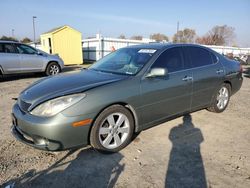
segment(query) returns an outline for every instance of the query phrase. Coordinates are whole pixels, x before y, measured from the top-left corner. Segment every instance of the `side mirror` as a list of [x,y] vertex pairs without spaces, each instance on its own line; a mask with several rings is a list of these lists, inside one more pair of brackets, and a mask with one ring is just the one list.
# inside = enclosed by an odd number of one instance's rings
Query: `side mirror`
[[162,68],[152,68],[148,74],[147,73],[146,78],[159,77],[161,77],[166,76],[168,71],[166,70],[168,69]]
[[41,56],[45,55],[39,51],[38,50],[36,54]]

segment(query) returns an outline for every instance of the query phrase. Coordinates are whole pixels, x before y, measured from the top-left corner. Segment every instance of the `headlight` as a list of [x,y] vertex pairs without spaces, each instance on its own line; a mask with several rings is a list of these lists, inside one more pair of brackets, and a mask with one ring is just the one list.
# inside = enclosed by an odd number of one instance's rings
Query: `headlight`
[[39,116],[48,117],[55,115],[60,112],[71,106],[76,103],[82,99],[87,95],[85,94],[73,94],[75,95],[70,95],[57,98],[50,100],[39,105],[30,112],[33,115]]

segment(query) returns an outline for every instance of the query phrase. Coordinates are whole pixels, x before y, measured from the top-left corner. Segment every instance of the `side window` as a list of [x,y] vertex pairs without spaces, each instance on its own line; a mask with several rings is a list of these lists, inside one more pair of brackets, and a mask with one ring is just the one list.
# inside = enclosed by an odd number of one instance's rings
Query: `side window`
[[210,52],[202,48],[196,47],[188,47],[188,52],[190,56],[190,58],[192,62],[193,67],[199,67],[211,64],[213,64],[212,58]]
[[217,60],[217,56],[210,52],[212,59],[213,63],[217,63],[218,59]]
[[3,44],[0,43],[0,53],[4,53],[4,48]]
[[181,70],[185,69],[184,68],[184,64],[183,60],[182,51],[180,47],[176,47],[167,50],[160,55],[153,65],[152,68],[167,68],[168,70],[168,72],[173,72]]
[[4,44],[4,52],[7,53],[16,53],[14,46],[11,44]]
[[19,53],[24,54],[35,54],[38,52],[36,50],[26,45],[19,44],[18,46],[17,44],[17,48],[19,52]]

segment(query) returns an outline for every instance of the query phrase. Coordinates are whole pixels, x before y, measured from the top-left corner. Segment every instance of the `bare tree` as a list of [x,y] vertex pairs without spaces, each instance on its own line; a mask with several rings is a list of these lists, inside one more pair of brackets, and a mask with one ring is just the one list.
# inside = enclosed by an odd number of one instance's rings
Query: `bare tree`
[[18,41],[16,38],[12,37],[5,36],[3,35],[0,39],[0,40],[13,41]]
[[169,39],[166,35],[159,33],[155,33],[150,35],[150,39],[152,39],[156,41],[157,42],[165,41],[165,42],[169,41]]
[[135,35],[131,37],[131,39],[136,40],[142,40],[143,38],[143,36],[139,35]]
[[126,38],[124,34],[122,34],[117,38],[122,39],[126,39]]
[[196,39],[196,43],[201,44],[208,45],[212,45],[213,41],[212,43],[212,38],[208,35],[204,35],[206,36],[199,37]]
[[222,25],[224,26],[214,26],[205,36],[198,38],[197,38],[196,42],[201,44],[210,45],[231,45],[235,37],[235,35],[234,28],[226,25]]
[[24,43],[30,43],[32,40],[30,38],[26,37],[22,39],[21,42]]
[[181,43],[193,43],[195,40],[196,33],[194,29],[185,28],[184,30],[181,30],[176,33],[173,37],[173,42],[176,43],[180,42]]

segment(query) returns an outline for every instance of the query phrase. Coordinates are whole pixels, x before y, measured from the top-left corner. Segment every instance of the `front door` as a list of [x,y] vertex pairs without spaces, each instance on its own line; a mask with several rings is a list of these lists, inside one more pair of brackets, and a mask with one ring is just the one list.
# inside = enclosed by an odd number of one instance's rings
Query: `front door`
[[160,77],[148,78],[144,77],[141,82],[141,97],[143,105],[141,106],[141,110],[143,114],[142,122],[141,122],[144,126],[144,128],[151,126],[152,123],[163,120],[171,116],[186,112],[190,110],[192,91],[192,70],[188,70],[186,63],[185,65],[182,49],[181,47],[175,47],[166,50],[160,55],[151,68],[166,68],[168,71],[168,75]]
[[38,72],[42,71],[44,63],[44,58],[42,55],[38,55],[37,50],[29,46],[23,44],[19,44],[18,43],[17,48],[20,54],[20,65],[22,72]]

